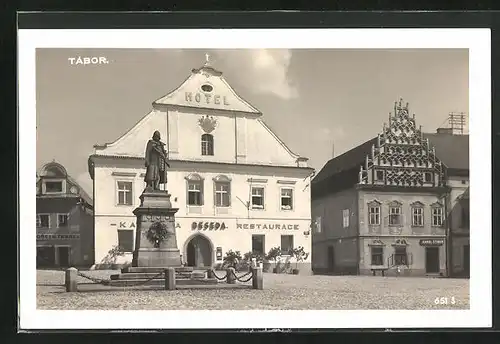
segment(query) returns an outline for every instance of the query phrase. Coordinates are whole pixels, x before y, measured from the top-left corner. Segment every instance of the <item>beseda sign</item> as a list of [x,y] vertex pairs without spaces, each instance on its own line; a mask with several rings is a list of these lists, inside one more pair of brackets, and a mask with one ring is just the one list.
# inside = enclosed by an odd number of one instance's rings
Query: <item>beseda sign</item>
[[193,222],[191,226],[192,230],[201,230],[205,231],[208,230],[210,231],[215,230],[213,231],[220,230],[225,230],[226,226],[224,222],[206,222],[202,221],[196,222],[197,221]]

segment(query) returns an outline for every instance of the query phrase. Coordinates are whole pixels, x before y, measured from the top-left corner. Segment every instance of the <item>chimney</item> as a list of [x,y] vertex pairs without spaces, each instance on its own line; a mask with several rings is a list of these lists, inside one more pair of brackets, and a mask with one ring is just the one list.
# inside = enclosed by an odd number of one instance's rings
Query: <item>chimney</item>
[[335,146],[333,142],[332,145],[332,158],[335,158]]
[[453,128],[439,128],[436,130],[437,134],[446,134],[453,135]]

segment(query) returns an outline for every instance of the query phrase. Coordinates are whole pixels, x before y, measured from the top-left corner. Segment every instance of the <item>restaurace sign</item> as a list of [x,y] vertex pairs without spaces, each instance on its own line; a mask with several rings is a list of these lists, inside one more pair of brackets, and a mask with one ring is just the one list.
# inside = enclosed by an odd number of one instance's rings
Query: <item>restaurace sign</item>
[[269,229],[274,230],[272,229],[281,230],[299,230],[299,225],[295,224],[264,224],[259,223],[255,224],[238,224],[236,225],[237,229],[248,229],[252,230],[256,229],[258,230],[262,229],[265,230]]
[[206,94],[197,93],[189,92],[185,92],[185,98],[186,102],[202,104],[228,105],[230,105],[226,97],[227,96],[214,95],[206,93]]
[[227,227],[225,223],[223,222],[206,222],[200,221],[198,222],[192,222],[191,229],[194,230],[225,230]]

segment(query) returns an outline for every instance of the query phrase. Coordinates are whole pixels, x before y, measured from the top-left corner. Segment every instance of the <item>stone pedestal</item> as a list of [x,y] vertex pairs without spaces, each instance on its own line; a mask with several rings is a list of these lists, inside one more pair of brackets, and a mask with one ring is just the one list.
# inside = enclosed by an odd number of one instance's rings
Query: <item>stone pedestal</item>
[[[134,267],[177,267],[181,265],[180,256],[180,252],[177,246],[175,223],[175,213],[179,210],[171,207],[170,196],[167,191],[159,190],[153,190],[146,188],[140,197],[141,203],[139,207],[135,209],[133,213],[137,216],[136,242],[132,265]],[[148,239],[147,233],[155,228],[165,228],[168,234],[163,241],[155,243]]]

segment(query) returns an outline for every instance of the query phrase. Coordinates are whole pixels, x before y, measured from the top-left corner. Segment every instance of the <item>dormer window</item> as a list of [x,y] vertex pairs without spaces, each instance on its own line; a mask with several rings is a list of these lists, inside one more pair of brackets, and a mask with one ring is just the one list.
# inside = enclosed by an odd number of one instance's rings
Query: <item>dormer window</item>
[[48,193],[62,193],[63,191],[63,185],[62,181],[46,181],[45,184],[45,192]]
[[433,176],[431,172],[424,172],[424,182],[427,183],[432,183],[432,178]]
[[209,134],[203,134],[201,137],[201,154],[204,156],[213,156],[214,154],[214,146],[213,135]]
[[382,170],[376,170],[375,173],[375,181],[379,182],[383,182],[384,180],[384,171]]

